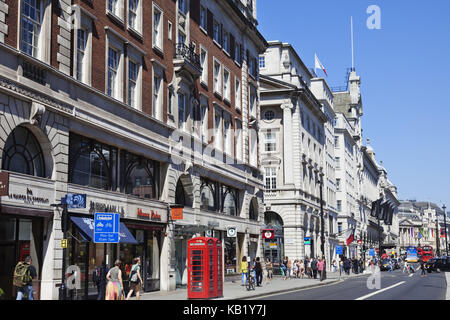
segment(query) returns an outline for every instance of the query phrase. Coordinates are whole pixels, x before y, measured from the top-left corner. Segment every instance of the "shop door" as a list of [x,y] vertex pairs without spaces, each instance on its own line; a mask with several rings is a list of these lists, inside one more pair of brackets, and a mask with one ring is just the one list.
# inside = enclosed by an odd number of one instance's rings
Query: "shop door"
[[179,287],[183,287],[187,285],[187,240],[183,239],[178,239],[175,241],[176,253],[176,286]]
[[0,289],[4,290],[4,295],[5,299],[12,299],[14,294],[13,281],[12,281],[14,270],[16,263],[16,246],[13,244],[4,244],[0,246]]

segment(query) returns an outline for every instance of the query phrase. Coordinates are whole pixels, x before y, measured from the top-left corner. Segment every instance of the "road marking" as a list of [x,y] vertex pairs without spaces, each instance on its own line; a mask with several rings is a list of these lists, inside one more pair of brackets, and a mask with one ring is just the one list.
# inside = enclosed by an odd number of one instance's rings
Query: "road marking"
[[384,289],[379,290],[372,293],[356,299],[354,300],[364,300],[375,295],[388,290],[398,286],[406,282],[404,281],[403,281],[391,286]]
[[409,277],[411,277],[415,274],[410,274]]

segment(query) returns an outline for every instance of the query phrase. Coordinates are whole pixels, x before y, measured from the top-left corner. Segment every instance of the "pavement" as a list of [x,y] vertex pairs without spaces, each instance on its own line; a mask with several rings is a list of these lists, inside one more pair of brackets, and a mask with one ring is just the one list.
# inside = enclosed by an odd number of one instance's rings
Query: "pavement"
[[[327,272],[327,279],[321,282],[320,279],[308,279],[307,277],[302,279],[296,279],[294,278],[285,280],[280,276],[275,276],[270,283],[266,283],[263,279],[262,287],[258,287],[253,291],[247,291],[245,286],[241,286],[241,281],[228,281],[224,282],[224,293],[223,297],[211,300],[237,300],[252,299],[271,294],[275,294],[287,292],[294,290],[313,288],[337,283],[345,281],[347,279],[367,275],[370,273],[355,274],[351,273],[348,277],[344,272],[341,276],[338,271],[337,273]],[[187,288],[178,288],[174,291],[160,291],[141,294],[141,300],[187,300]],[[134,301],[135,297],[132,298]]]
[[446,281],[447,289],[446,296],[446,300],[450,300],[450,272],[445,272]]

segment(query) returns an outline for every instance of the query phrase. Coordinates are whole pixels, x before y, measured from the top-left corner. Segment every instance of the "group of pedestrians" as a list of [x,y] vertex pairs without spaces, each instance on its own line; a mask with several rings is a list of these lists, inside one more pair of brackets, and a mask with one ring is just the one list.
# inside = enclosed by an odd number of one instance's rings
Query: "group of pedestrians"
[[[245,255],[242,259],[241,264],[242,286],[245,286],[251,275],[255,279],[257,287],[261,287],[264,278],[263,273],[263,268],[262,263],[260,257],[255,257],[249,264]],[[269,259],[267,259],[265,264],[266,272],[267,270],[266,279],[266,283],[270,283],[273,276],[273,266]]]
[[[128,278],[130,284],[128,293],[126,297],[123,282],[122,261],[116,260],[113,268],[109,269],[104,261],[99,266],[94,269],[92,276],[93,285],[97,287],[98,291],[97,300],[129,300],[135,291],[137,300],[139,300],[143,282],[140,270],[140,257],[134,258],[130,274]],[[34,300],[33,280],[37,278],[37,273],[35,268],[32,264],[32,258],[28,255],[24,260],[18,262],[14,270],[13,283],[17,290],[17,300],[21,300],[25,298],[29,300]]]
[[302,279],[306,277],[309,279],[317,279],[318,275],[322,282],[325,278],[325,263],[326,263],[324,258],[311,258],[307,257],[303,260],[299,259],[295,259],[293,262],[290,258],[286,256],[282,261],[281,266],[281,273],[285,280],[293,278],[297,278]]
[[364,269],[364,264],[362,259],[350,258],[343,257],[340,262],[340,272],[344,271],[349,276],[351,271],[355,274],[363,273]]

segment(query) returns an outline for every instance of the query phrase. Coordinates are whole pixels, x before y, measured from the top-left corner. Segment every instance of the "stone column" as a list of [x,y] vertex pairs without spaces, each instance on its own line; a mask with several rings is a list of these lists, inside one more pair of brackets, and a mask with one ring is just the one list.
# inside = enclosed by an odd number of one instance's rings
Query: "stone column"
[[283,110],[283,121],[284,139],[283,144],[284,152],[283,156],[284,160],[284,181],[285,185],[294,185],[293,162],[293,146],[292,139],[293,141],[292,120],[292,113],[293,107],[292,103],[286,103],[281,106]]

